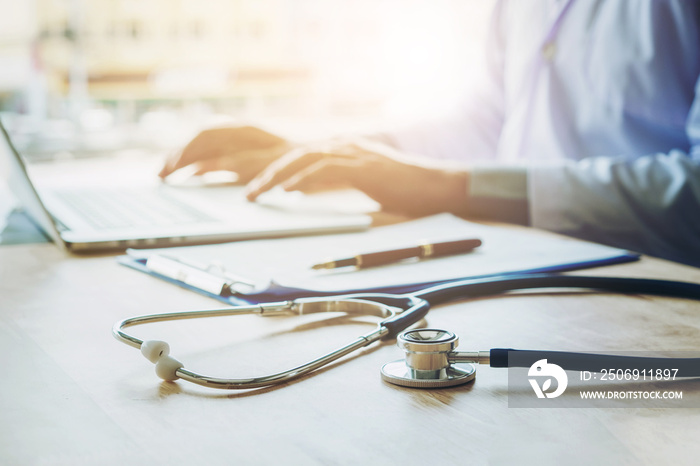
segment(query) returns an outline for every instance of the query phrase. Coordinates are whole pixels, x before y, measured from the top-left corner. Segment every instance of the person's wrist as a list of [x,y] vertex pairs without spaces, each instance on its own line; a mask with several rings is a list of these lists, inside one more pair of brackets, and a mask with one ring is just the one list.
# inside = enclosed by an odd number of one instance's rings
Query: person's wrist
[[414,214],[421,215],[427,215],[446,212],[460,216],[464,216],[467,211],[467,198],[469,178],[468,170],[464,169],[424,167],[414,180],[416,188],[416,196],[411,203],[405,203],[406,207]]
[[466,169],[458,170],[445,170],[443,177],[444,181],[442,185],[444,189],[445,197],[445,211],[460,216],[465,216],[468,211],[467,205],[468,203],[469,181],[469,171]]

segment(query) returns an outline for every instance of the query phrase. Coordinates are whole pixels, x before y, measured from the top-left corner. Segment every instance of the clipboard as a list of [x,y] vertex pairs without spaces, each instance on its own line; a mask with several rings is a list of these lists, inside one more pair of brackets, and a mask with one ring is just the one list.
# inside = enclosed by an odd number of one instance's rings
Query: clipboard
[[[459,280],[526,273],[561,272],[639,260],[639,254],[624,250],[553,235],[547,235],[524,228],[506,228],[481,225],[445,213],[416,220],[355,233],[246,241],[222,244],[161,249],[131,249],[117,259],[120,264],[230,305],[254,304],[313,296],[325,296],[369,292],[401,294],[413,292],[431,286]],[[433,259],[411,261],[368,269],[311,270],[311,265],[325,259],[373,250],[390,249],[402,244],[410,245],[425,241],[437,241],[466,237],[480,238],[484,244],[472,253]]]

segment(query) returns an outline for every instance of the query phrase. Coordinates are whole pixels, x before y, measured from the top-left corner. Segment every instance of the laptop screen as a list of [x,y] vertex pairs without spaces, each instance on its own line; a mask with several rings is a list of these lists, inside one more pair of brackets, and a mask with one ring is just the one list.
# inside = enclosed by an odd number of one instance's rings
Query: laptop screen
[[29,178],[25,165],[10,139],[8,133],[0,118],[0,131],[2,135],[0,142],[0,158],[8,165],[7,175],[8,177],[7,182],[10,188],[17,198],[22,206],[48,237],[55,243],[65,249],[65,244],[60,235],[53,220],[41,201]]

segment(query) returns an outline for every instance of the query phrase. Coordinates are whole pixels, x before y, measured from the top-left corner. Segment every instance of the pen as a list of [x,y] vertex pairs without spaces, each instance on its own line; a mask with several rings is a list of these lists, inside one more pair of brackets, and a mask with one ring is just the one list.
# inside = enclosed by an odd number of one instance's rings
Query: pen
[[481,239],[464,239],[453,241],[434,243],[427,243],[416,246],[406,248],[361,254],[351,257],[342,259],[338,259],[313,265],[312,269],[330,269],[349,266],[354,266],[358,268],[363,268],[384,265],[400,261],[411,258],[420,258],[437,257],[464,253],[469,252],[482,244]]

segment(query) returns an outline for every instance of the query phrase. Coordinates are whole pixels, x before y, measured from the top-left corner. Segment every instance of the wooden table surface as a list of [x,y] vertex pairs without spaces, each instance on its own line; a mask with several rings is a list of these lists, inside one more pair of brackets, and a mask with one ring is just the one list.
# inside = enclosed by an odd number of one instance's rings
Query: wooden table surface
[[[135,350],[112,338],[111,326],[122,318],[143,313],[222,307],[219,303],[118,265],[113,256],[72,257],[49,244],[0,246],[0,464],[280,464],[482,464],[486,463],[565,464],[693,464],[700,455],[700,418],[696,409],[605,408],[517,409],[508,407],[507,370],[480,367],[475,382],[463,387],[429,390],[404,389],[383,382],[378,374],[382,363],[402,357],[393,343],[373,347],[303,379],[279,387],[248,391],[215,391],[184,382],[168,383],[156,378],[152,365]],[[668,298],[581,293],[551,294],[536,293],[460,302],[432,310],[426,324],[459,333],[464,351],[503,347],[592,351],[633,350],[700,350],[700,303]],[[255,376],[300,362],[370,329],[369,324],[319,325],[315,321],[242,317],[155,324],[133,329],[141,338],[169,340],[173,354],[193,370],[224,377]],[[639,262],[583,271],[576,273],[678,279],[700,283],[700,270],[646,257]],[[700,397],[698,386],[691,381],[682,386],[690,399]]]

